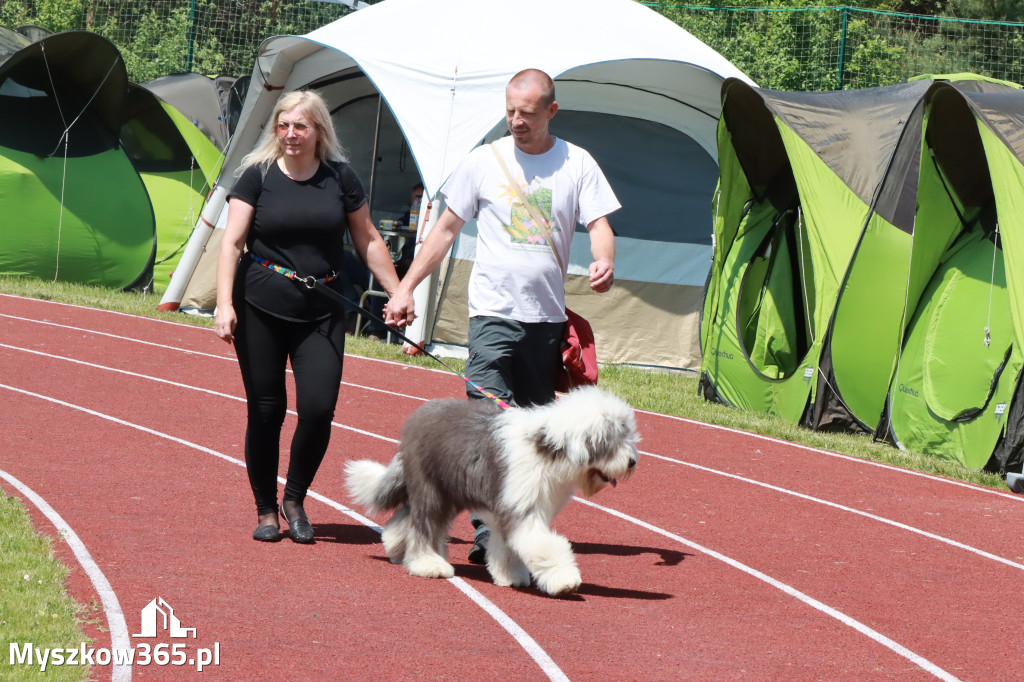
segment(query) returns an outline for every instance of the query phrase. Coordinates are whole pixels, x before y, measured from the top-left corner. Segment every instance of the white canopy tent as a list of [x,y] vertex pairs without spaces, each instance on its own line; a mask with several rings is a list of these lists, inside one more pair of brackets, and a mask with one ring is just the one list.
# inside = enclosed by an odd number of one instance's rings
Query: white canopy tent
[[[209,275],[196,277],[201,258],[216,260],[210,240],[226,217],[225,199],[241,157],[252,149],[281,93],[310,86],[322,91],[332,108],[344,144],[376,149],[382,123],[392,122],[425,188],[424,209],[462,158],[476,145],[504,134],[504,89],[509,77],[525,67],[541,68],[555,78],[560,111],[552,123],[553,132],[592,151],[620,195],[624,209],[610,218],[619,235],[615,293],[602,296],[587,293],[583,275],[589,262],[589,244],[585,231],[575,238],[568,286],[570,305],[594,322],[600,360],[691,369],[700,365],[697,333],[703,285],[711,259],[711,200],[717,178],[715,134],[720,108],[720,83],[727,77],[747,78],[719,54],[667,19],[631,0],[387,0],[347,16],[305,36],[273,37],[261,45],[248,95],[219,180],[160,307],[177,309],[188,287],[212,291]],[[464,284],[475,245],[475,225],[469,223],[456,244],[441,287],[434,280],[422,287],[420,310],[431,311],[436,302],[439,315],[423,314],[424,326],[413,331],[414,338],[457,345],[465,327]],[[408,194],[410,175],[390,187],[378,186],[385,168],[375,153],[365,164],[352,163],[377,196]],[[373,128],[354,130],[356,102],[379,94],[382,103]],[[436,204],[420,218],[436,219],[441,207]],[[392,215],[378,215],[376,197],[371,207],[375,220]],[[421,237],[430,224],[419,225]]]

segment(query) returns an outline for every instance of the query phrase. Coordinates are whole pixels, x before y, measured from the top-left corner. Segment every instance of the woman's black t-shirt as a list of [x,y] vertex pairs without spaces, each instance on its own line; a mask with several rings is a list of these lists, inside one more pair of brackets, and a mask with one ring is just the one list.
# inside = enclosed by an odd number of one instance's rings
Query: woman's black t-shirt
[[[268,261],[294,271],[301,277],[312,276],[319,279],[334,273],[340,278],[345,276],[343,268],[344,237],[348,227],[347,214],[361,207],[367,200],[363,186],[350,166],[344,163],[334,164],[334,169],[322,163],[309,180],[296,181],[286,176],[275,163],[271,163],[265,174],[260,166],[251,166],[241,174],[229,195],[253,206],[255,211],[246,242],[247,250]],[[258,264],[245,254],[239,265],[234,294],[236,300],[244,300],[258,309],[284,319],[296,321],[309,321],[322,318],[337,311],[324,296],[315,293],[303,284]],[[326,285],[341,291],[342,280],[336,279]]]

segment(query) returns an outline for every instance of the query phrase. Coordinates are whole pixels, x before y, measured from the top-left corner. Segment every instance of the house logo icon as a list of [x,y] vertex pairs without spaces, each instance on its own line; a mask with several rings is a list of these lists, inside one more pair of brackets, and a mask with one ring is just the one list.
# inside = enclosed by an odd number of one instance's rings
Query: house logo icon
[[141,610],[141,618],[142,632],[132,637],[150,638],[157,637],[158,626],[162,623],[162,629],[167,631],[172,638],[186,638],[191,632],[192,638],[196,638],[196,628],[182,628],[180,621],[174,614],[173,608],[161,597],[157,597]]

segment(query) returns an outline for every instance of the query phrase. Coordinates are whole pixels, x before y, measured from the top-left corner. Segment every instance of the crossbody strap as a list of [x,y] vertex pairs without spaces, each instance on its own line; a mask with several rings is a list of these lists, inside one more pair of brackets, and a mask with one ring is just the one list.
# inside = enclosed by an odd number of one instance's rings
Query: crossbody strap
[[561,258],[553,242],[552,234],[547,221],[540,212],[539,208],[527,200],[518,184],[513,177],[495,145],[493,143],[489,145],[499,165],[516,195],[529,213],[532,220],[541,230],[561,270],[565,271]]

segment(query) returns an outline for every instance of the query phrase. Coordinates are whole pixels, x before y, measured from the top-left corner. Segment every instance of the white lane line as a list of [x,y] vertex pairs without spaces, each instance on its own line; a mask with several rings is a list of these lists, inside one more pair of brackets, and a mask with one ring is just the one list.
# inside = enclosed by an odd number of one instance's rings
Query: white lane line
[[[673,539],[737,568],[802,601],[869,637],[942,679],[951,680],[956,679],[930,662],[846,615],[822,603],[771,577],[728,557],[645,522],[577,497],[577,501],[627,520],[649,530]],[[244,462],[193,443],[88,409],[19,389],[0,385],[4,388],[8,388],[86,412],[117,423],[165,438],[216,456],[244,467]],[[373,528],[378,528],[373,522],[344,506],[337,506],[339,510],[360,522]],[[506,628],[519,642],[519,636]],[[315,499],[322,500],[326,499],[317,495]],[[524,631],[521,636],[530,638]],[[378,436],[385,440],[394,440]],[[538,663],[545,670],[545,665]],[[527,648],[528,654],[533,655]]]
[[[654,453],[644,452],[648,456],[759,486],[789,495],[858,515],[920,535],[997,562],[1019,569],[1024,571],[1024,565],[977,548],[897,521],[818,498],[735,474],[710,468]],[[16,347],[0,343],[0,347],[29,353],[164,384],[187,390],[194,390],[218,397],[241,402],[245,402],[245,398],[177,382],[161,378],[33,350]],[[335,427],[394,444],[398,443],[397,439],[392,438],[337,422],[331,422]],[[296,415],[296,411],[288,410],[288,414]]]
[[[933,475],[902,468],[896,466],[875,462],[830,451],[794,443],[746,431],[702,422],[672,415],[668,415],[640,410],[637,411],[639,412],[695,425],[713,428],[740,435],[754,438],[817,453],[840,458],[855,463],[875,465],[882,468],[896,472],[907,473],[943,483],[951,483],[975,491],[986,492],[996,494],[1002,497],[1013,499],[1018,499],[1017,497],[991,489],[980,486],[973,485]],[[648,453],[655,457],[704,470],[724,476],[735,478],[760,485],[781,492],[824,504],[828,506],[858,514],[885,523],[941,541],[965,550],[977,553],[982,556],[999,561],[1018,568],[1022,568],[1022,565],[1016,563],[949,539],[941,537],[913,527],[865,512],[857,510],[823,500],[773,486],[724,472],[714,470],[665,457]],[[605,509],[608,513],[625,518],[644,527],[669,537],[677,538],[685,544],[706,553],[708,553],[728,563],[732,564],[733,560],[729,559],[710,550],[684,540],[667,532],[645,523],[609,509]],[[381,360],[387,364],[391,364],[405,368],[411,367],[415,369],[423,369],[427,371],[446,373],[442,370],[436,370],[408,364]],[[370,436],[378,437],[391,442],[395,442],[394,439],[387,438],[356,429],[352,429]],[[947,675],[942,679],[956,679],[938,668],[934,668],[941,673],[940,677]],[[162,347],[183,352],[195,352],[190,350],[174,347],[164,346]],[[575,498],[581,502],[599,508],[604,509],[586,500],[579,498]],[[775,580],[765,575],[763,578],[774,585]],[[919,659],[928,665],[923,667],[930,670],[927,666],[932,666],[924,659]],[[763,575],[753,569],[748,569],[753,574]],[[406,395],[401,395],[401,397],[417,399],[415,397]],[[211,356],[223,359],[231,359],[224,356]],[[131,316],[140,319],[151,319],[138,316]],[[18,319],[25,319],[25,321],[36,322],[35,320],[28,320],[24,318],[15,318]],[[128,340],[134,340],[127,337],[116,337]],[[350,428],[343,425],[334,424],[343,428]],[[25,350],[8,346],[7,347],[17,350]],[[893,645],[902,649],[899,645],[894,642]],[[154,377],[145,377],[156,380],[161,381]],[[793,590],[794,595],[801,594]],[[809,597],[806,598],[814,602],[819,604]],[[821,604],[826,609],[831,609],[825,605]],[[846,618],[843,614],[836,612],[844,618]],[[917,655],[909,652],[912,657]],[[359,387],[373,390],[368,387]],[[0,315],[0,316],[13,317],[13,316]],[[90,332],[95,333],[104,334],[101,332]],[[369,360],[375,360],[370,358],[363,358]],[[851,619],[851,624],[856,622]],[[89,332],[92,330],[81,330]],[[737,562],[736,566],[741,566]],[[391,392],[384,391],[386,394]],[[425,400],[420,397],[419,400]],[[884,637],[879,634],[878,637]]]
[[718,552],[624,513],[596,504],[591,501],[576,497],[576,501],[656,533],[725,563],[751,576],[768,584],[870,638],[940,679],[952,682],[959,679],[926,659],[862,623],[831,607],[770,576]]
[[[1012,499],[1019,503],[1024,503],[1024,496],[909,469],[792,442],[739,429],[699,421],[674,415],[670,415],[637,409],[639,413],[721,431],[841,459],[856,464],[874,466],[898,473],[921,477],[936,482],[965,488],[973,491],[996,495],[1005,499]],[[207,354],[179,347],[163,345],[108,333],[0,313],[0,317],[41,324],[48,324],[73,330],[155,346],[172,351],[209,356],[214,358],[233,360],[230,356]],[[208,328],[193,325],[100,309],[10,295],[1,293],[0,296],[50,304],[127,316],[141,321],[148,320],[203,330]],[[430,368],[401,362],[358,356],[350,356],[361,360],[443,374],[452,374],[446,370]],[[428,399],[342,382],[346,385],[371,391],[377,391],[410,399],[424,401]]]
[[[82,568],[92,583],[102,603],[109,629],[112,649],[128,650],[131,646],[128,630],[120,604],[115,592],[99,566],[95,562],[85,545],[71,527],[45,499],[15,477],[4,470],[0,470],[0,477],[7,481],[36,506],[55,527],[58,533],[68,544]],[[116,682],[126,682],[132,679],[132,670],[130,664],[112,664],[112,679]]]
[[[512,636],[550,679],[567,682],[568,678],[533,638],[516,622],[493,603],[472,587],[462,578],[454,577],[447,580],[492,617],[497,622]],[[369,527],[379,534],[383,530],[375,522],[340,504],[315,492],[310,491],[307,495],[332,507]],[[279,482],[286,484],[285,479],[278,477]]]
[[[13,319],[58,327],[73,331],[106,337],[153,347],[165,350],[179,352],[197,356],[236,363],[237,359],[232,356],[222,355],[192,350],[144,340],[60,324],[22,318],[0,313],[0,317]],[[363,390],[415,400],[423,402],[430,398],[420,398],[401,393],[369,386],[344,381],[340,384]],[[89,363],[64,356],[60,356],[26,348],[0,344],[0,346],[15,350],[33,353],[48,357],[89,365]],[[412,366],[390,361],[381,361],[401,367],[407,367]],[[350,358],[367,359],[360,356],[346,355]],[[103,367],[112,371],[121,371],[114,368]],[[287,367],[286,372],[292,373],[291,369]]]
[[[773,491],[844,511],[887,524],[991,560],[1024,570],[1024,565],[1011,560],[951,539],[936,535],[932,532],[881,516],[817,498],[751,478],[652,453],[642,453],[655,459],[665,461],[767,488]],[[64,360],[74,364],[164,384],[187,390],[194,390],[232,400],[245,401],[244,397],[169,380],[87,362],[87,361],[0,343],[0,348],[22,351],[55,359]],[[363,435],[397,444],[397,439],[332,421],[333,426]],[[289,409],[288,414],[295,415],[295,411]]]
[[[60,360],[77,365],[103,371],[151,381],[186,390],[195,391],[240,402],[246,402],[245,397],[201,387],[139,373],[89,362],[88,361],[27,348],[21,348],[4,343],[0,343],[0,347],[24,352]],[[331,425],[343,429],[389,442],[399,442],[392,438],[336,422],[331,422]],[[298,416],[294,410],[289,410],[288,414]],[[369,389],[387,393],[391,392],[378,389]]]
[[965,544],[891,519],[826,500],[783,488],[740,475],[730,473],[669,457],[641,451],[645,455],[658,459],[747,483],[854,514],[944,543],[1020,570],[1024,570],[1024,565],[1005,558]]
[[[560,681],[568,679],[553,660],[533,638],[511,618],[492,602],[460,578],[453,578],[448,581],[469,597],[496,621],[505,631],[509,633],[530,657],[550,679]],[[0,388],[9,390],[72,409],[182,445],[219,458],[244,468],[246,463],[233,457],[177,437],[81,406],[40,394],[0,383]],[[351,518],[379,532],[381,528],[375,523],[352,509],[311,490],[308,495],[340,511]],[[285,479],[278,477],[279,483],[286,483]],[[123,629],[127,638],[127,627]]]
[[[200,351],[148,341],[136,338],[69,325],[43,320],[38,320],[0,313],[0,318],[4,318],[46,326],[124,341],[152,347],[221,360],[228,360],[235,361],[235,357]],[[204,330],[205,328],[197,327]]]
[[873,466],[891,471],[923,478],[936,482],[962,487],[977,492],[993,494],[1005,499],[1011,499],[1018,503],[1024,503],[1024,496],[1016,495],[1012,493],[909,469],[903,468],[893,465],[813,447],[739,429],[697,421],[688,418],[640,410],[636,412],[702,427],[705,427],[797,449],[837,458],[854,463]]
[[43,304],[50,306],[66,307],[79,310],[102,313],[117,316],[127,317],[135,320],[144,321],[142,320],[168,325],[198,329],[208,329],[197,325],[167,320],[161,318],[151,317],[135,314],[75,304],[4,293],[0,293],[0,298],[8,298],[22,301],[30,303]]
[[[235,361],[233,356],[207,353],[174,346],[169,346],[122,335],[48,321],[0,313],[0,317],[98,335],[182,352]],[[115,311],[37,299],[29,299],[0,293],[0,297],[14,298],[64,306],[92,312],[100,312],[123,316],[134,320],[154,322],[198,331],[208,334],[215,333],[212,328],[193,324],[177,322]],[[347,356],[366,362],[389,365],[405,369],[413,368],[419,370],[453,376],[449,370],[427,367],[405,362],[355,355]]]

